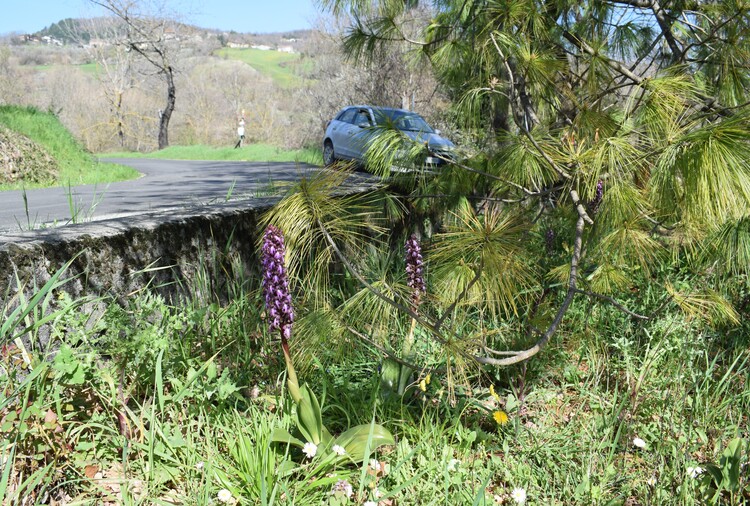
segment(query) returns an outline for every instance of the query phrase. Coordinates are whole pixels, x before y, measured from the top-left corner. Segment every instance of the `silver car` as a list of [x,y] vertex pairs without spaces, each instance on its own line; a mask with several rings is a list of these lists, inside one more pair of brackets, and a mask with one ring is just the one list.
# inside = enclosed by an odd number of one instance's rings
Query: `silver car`
[[420,116],[413,112],[401,109],[359,105],[347,107],[342,110],[328,123],[323,141],[323,159],[326,166],[332,165],[336,160],[353,160],[364,165],[365,154],[374,135],[377,126],[392,125],[413,140],[426,145],[428,151],[423,164],[434,166],[446,163],[445,159],[452,159],[454,144],[449,140],[440,136],[440,132],[435,130]]

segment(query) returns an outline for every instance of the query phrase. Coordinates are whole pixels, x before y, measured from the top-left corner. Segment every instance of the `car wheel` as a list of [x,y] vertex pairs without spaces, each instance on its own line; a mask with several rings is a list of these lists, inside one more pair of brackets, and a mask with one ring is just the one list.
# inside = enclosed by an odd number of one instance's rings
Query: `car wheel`
[[323,151],[323,161],[325,166],[331,166],[336,161],[334,149],[332,142],[330,140],[326,140],[324,144]]

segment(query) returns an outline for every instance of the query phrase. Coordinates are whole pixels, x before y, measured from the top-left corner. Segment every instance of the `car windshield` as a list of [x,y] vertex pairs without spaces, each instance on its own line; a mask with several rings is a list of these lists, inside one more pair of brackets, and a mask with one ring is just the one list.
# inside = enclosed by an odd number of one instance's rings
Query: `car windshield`
[[433,130],[422,117],[414,113],[397,110],[374,110],[376,124],[381,126],[390,123],[398,129],[405,131],[413,131],[429,133],[433,133]]

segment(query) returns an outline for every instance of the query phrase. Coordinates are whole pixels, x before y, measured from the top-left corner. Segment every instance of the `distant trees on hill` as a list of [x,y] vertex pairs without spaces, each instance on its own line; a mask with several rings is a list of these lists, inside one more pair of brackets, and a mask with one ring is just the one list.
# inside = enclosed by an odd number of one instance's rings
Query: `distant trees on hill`
[[82,42],[88,44],[91,38],[91,34],[86,30],[86,24],[79,19],[66,18],[56,23],[53,23],[36,34],[38,37],[48,36],[58,40],[66,44],[76,44]]

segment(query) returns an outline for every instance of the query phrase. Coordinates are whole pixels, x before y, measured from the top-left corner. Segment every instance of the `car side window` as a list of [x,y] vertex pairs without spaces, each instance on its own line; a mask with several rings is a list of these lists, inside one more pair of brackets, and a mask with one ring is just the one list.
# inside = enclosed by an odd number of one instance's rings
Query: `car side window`
[[342,122],[349,123],[354,123],[355,116],[357,112],[355,109],[348,109],[339,115],[338,120]]
[[368,112],[364,110],[360,110],[357,114],[355,124],[358,126],[371,126],[372,124],[370,117]]

